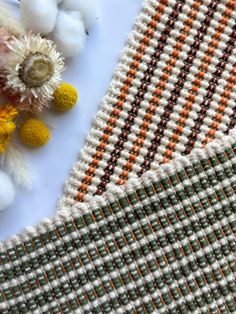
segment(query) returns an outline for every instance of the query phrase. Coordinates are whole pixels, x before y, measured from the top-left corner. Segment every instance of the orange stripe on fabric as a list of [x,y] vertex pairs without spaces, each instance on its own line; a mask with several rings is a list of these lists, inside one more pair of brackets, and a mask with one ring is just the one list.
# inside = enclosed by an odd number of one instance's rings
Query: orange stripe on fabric
[[[172,71],[178,59],[180,51],[187,36],[186,34],[188,34],[194,21],[197,17],[197,11],[191,10],[188,15],[195,19],[189,18],[187,19],[183,28],[185,34],[181,33],[177,39],[176,38],[176,43],[171,54],[174,57],[169,59],[166,66],[163,70],[163,74],[160,79],[157,85],[155,92],[154,93],[159,97],[153,97],[151,101],[151,105],[147,109],[149,112],[151,107],[152,109],[151,113],[145,116],[146,120],[140,127],[139,134],[138,132],[137,138],[130,152],[129,153],[130,155],[127,162],[122,169],[128,169],[131,171],[135,162],[130,160],[131,156],[135,155],[140,151],[141,147],[139,143],[140,138],[143,138],[142,142],[142,146],[146,137],[147,132],[152,121],[151,121],[156,111],[156,107],[163,92],[165,88]],[[117,184],[123,185],[124,181],[128,178],[129,172],[123,171],[120,175],[120,179]],[[198,9],[201,3],[195,2],[194,5],[195,8]],[[145,129],[145,139],[143,133],[143,129]],[[155,106],[152,105],[154,102]],[[137,147],[139,148],[137,152]]]
[[[166,163],[170,161],[173,153],[182,133],[182,131],[185,125],[190,112],[191,112],[192,106],[196,98],[195,93],[197,93],[205,74],[202,77],[202,71],[199,71],[196,76],[197,77],[193,83],[192,82],[192,87],[187,98],[187,100],[180,114],[180,116],[177,122],[176,130],[174,130],[172,135],[167,145],[166,150],[163,155],[164,155],[162,162]],[[206,68],[210,65],[213,55],[219,44],[220,39],[223,32],[227,24],[230,17],[229,13],[232,14],[232,10],[226,9],[224,12],[225,15],[227,11],[227,19],[223,16],[220,21],[217,29],[215,33],[203,58],[200,67],[200,69],[204,67]],[[178,129],[178,126],[181,126],[181,130]],[[214,48],[210,47],[214,45]],[[200,79],[198,77],[200,73]],[[185,117],[183,120],[183,115]],[[204,63],[207,61],[207,64]]]
[[[141,53],[137,53],[135,57],[136,57],[138,61],[134,60],[131,64],[131,68],[127,73],[127,75],[132,75],[133,77],[136,75],[136,71],[138,67],[143,56],[143,54],[149,42],[149,41],[144,40],[147,37],[146,34],[151,34],[150,37],[154,36],[154,32],[152,32],[152,24],[157,22],[156,27],[167,5],[168,1],[169,0],[160,0],[158,5],[157,6],[156,11],[158,11],[152,18],[151,22],[149,23],[146,31],[137,50],[143,52]],[[92,177],[88,175],[91,166],[93,170],[97,168],[99,163],[96,156],[97,151],[93,157],[92,161],[89,166],[88,170],[85,172],[85,176],[82,182],[85,180],[90,183],[91,183],[92,179]],[[83,189],[83,193],[80,192],[82,185],[83,184],[81,184],[78,190],[78,195],[77,193],[76,201],[83,201],[84,198],[84,194],[86,193],[88,186],[84,191]],[[125,100],[127,94],[121,93],[118,98],[119,98],[118,103],[120,108],[122,109],[124,100]],[[113,129],[115,126],[115,124],[112,124],[112,128],[110,128],[110,131],[106,134],[107,136],[105,140],[101,139],[101,142],[102,140],[106,146],[108,143],[109,138],[112,133]],[[143,43],[143,40],[146,42],[148,43]],[[101,158],[103,154],[104,153],[101,153]],[[118,114],[117,117],[119,116]]]
[[[232,90],[234,86],[235,85],[231,84],[231,81],[236,81],[236,75],[234,74],[236,70],[236,66],[235,64],[231,72],[234,75],[232,75],[228,78],[227,83],[222,94],[221,99],[219,102],[219,106],[217,107],[216,114],[210,127],[210,129],[202,142],[203,146],[204,146],[214,138],[219,125],[223,118],[223,114],[228,104],[228,101],[231,94]],[[225,97],[225,93],[227,93],[227,97]]]

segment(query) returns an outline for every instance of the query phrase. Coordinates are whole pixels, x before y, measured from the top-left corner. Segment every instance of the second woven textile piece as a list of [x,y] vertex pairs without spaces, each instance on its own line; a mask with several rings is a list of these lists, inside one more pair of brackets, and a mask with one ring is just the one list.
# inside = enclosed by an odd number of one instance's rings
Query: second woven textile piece
[[114,75],[110,88],[102,103],[94,124],[80,157],[72,172],[63,197],[60,208],[69,208],[79,202],[89,200],[91,195],[102,195],[110,183],[122,185],[134,174],[140,176],[150,169],[155,171],[161,163],[167,163],[176,155],[188,155],[194,147],[204,147],[208,142],[215,138],[220,138],[235,126],[235,95],[236,30],[235,21],[236,17],[235,0],[212,1],[208,0],[146,0],[138,18]]
[[78,204],[69,210],[59,211],[53,219],[49,219],[17,236],[0,244],[0,314],[7,314],[63,314],[230,314],[236,313],[235,285],[236,267],[235,260],[236,250],[236,135],[234,130],[234,135],[223,140],[208,144],[205,150],[194,150],[191,154],[159,167],[159,171],[146,174],[140,179],[130,179],[124,188],[117,188],[111,193],[93,197],[91,201],[84,204]]

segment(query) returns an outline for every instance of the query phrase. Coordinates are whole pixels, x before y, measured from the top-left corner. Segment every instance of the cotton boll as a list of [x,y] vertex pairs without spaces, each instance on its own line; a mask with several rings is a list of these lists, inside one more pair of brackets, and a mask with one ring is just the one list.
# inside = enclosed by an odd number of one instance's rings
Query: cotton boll
[[2,211],[10,205],[13,201],[15,197],[15,190],[11,180],[9,176],[5,173],[1,171],[0,172],[0,212]]
[[65,57],[73,57],[80,53],[80,52],[84,47],[86,39],[86,35],[84,25],[80,13],[75,11],[65,11],[61,10],[58,15],[56,25],[54,31],[51,36],[51,39],[56,43],[58,50],[63,53]]
[[58,11],[57,6],[57,2],[54,0],[21,0],[20,2],[21,20],[26,29],[32,30],[33,32],[38,33],[45,35],[49,34],[54,28],[56,21]]
[[64,8],[68,10],[75,10],[80,12],[85,25],[86,30],[87,29],[89,29],[96,19],[97,17],[98,19],[98,0],[64,0],[63,5]]

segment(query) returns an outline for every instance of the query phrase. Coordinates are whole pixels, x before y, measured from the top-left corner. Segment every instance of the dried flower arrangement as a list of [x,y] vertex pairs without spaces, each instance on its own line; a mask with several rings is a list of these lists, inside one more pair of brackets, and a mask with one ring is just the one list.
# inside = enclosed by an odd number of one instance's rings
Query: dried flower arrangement
[[[40,147],[47,144],[50,138],[49,126],[36,116],[47,108],[51,107],[62,112],[72,109],[77,102],[78,95],[76,90],[72,85],[62,82],[62,75],[65,65],[65,57],[71,56],[80,51],[85,40],[86,31],[96,17],[96,10],[87,10],[84,1],[52,0],[47,0],[44,7],[40,1],[34,1],[20,0],[20,7],[22,23],[11,17],[5,5],[0,2],[0,91],[3,101],[0,105],[0,161],[0,211],[11,204],[15,195],[14,183],[25,189],[31,188],[32,182],[30,172],[22,155],[12,142],[14,133],[18,132],[18,138],[22,143],[31,147]],[[71,52],[73,44],[69,38],[76,38],[77,42]],[[54,11],[47,10],[49,6],[54,7]],[[97,2],[90,0],[90,4]],[[67,20],[67,24],[60,26]],[[59,16],[65,14],[64,18]],[[50,34],[47,38],[43,36]]]

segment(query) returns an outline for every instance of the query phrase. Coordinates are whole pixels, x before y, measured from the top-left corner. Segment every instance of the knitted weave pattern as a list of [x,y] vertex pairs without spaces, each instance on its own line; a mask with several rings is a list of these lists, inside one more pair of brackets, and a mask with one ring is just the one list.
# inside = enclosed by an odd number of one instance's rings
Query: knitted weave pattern
[[95,196],[91,202],[76,205],[73,209],[59,212],[53,220],[48,220],[17,237],[2,243],[0,251],[0,314],[35,313],[83,313],[87,314],[110,313],[119,314],[168,313],[175,314],[236,313],[236,285],[235,281],[236,267],[236,136],[224,137],[223,143],[215,142],[208,144],[205,150],[194,150],[189,156],[159,167],[158,172],[151,172],[138,179],[131,179],[124,188],[120,188],[112,193],[106,193],[102,196]]
[[66,186],[61,208],[69,207],[77,202],[88,201],[91,195],[100,195],[106,191],[110,183],[122,185],[134,174],[140,176],[148,170],[156,170],[159,164],[168,163],[176,154],[188,155],[193,148],[205,146],[208,142],[215,138],[220,138],[235,126],[235,103],[236,98],[235,87],[236,77],[235,73],[236,51],[236,0],[213,1],[209,0],[146,0],[122,55],[110,87],[102,103],[85,146]]

